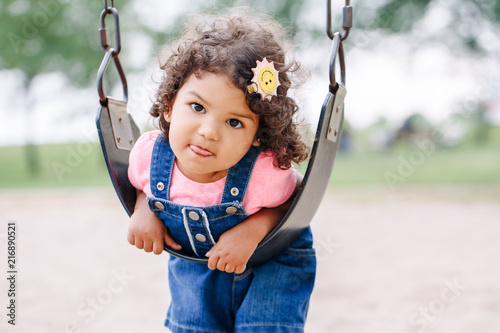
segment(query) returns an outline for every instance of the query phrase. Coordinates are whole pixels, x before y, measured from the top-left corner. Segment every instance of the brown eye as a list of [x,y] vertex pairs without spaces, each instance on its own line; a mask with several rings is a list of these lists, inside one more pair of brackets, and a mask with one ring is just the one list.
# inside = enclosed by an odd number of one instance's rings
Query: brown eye
[[238,128],[242,127],[242,123],[239,120],[235,119],[231,119],[227,120],[227,122],[230,126],[234,128]]
[[192,103],[191,106],[192,110],[195,112],[200,113],[204,113],[205,111],[204,107],[200,104],[196,103]]

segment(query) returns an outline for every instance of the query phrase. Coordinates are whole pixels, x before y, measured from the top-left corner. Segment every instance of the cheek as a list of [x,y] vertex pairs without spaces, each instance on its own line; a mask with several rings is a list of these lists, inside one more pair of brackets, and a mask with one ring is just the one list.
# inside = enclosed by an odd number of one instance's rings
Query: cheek
[[243,155],[249,150],[252,145],[253,141],[253,137],[250,138],[247,134],[247,136],[236,139],[231,140],[229,149],[231,150],[238,155],[244,156]]

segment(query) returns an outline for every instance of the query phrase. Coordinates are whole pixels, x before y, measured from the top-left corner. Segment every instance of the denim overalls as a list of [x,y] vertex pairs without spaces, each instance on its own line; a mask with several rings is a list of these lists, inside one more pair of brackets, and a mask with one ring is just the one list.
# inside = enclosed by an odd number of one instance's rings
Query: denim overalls
[[[206,264],[192,262],[171,256],[169,262],[169,285],[172,299],[165,324],[172,332],[302,332],[314,283],[316,263],[315,251],[312,247],[312,234],[308,227],[299,239],[286,251],[271,261],[256,267],[249,268],[241,274],[229,273],[209,269]],[[193,207],[181,205],[169,201],[169,193],[171,178],[175,157],[167,140],[160,134],[155,143],[152,154],[150,179],[152,196],[148,198],[149,207],[164,221],[173,239],[182,246],[183,251],[191,255],[202,257],[211,249],[222,233],[236,225],[248,217],[242,204],[254,165],[261,150],[255,147],[251,148],[239,162],[228,170],[221,203],[216,205],[205,207]]]

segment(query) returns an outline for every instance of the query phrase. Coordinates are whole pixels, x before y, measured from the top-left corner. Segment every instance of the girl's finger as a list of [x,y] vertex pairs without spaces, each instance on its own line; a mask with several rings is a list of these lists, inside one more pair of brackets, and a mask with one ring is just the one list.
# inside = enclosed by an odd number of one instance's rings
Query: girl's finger
[[221,271],[225,271],[227,264],[225,261],[221,260],[219,260],[217,264],[217,269]]
[[147,241],[149,242],[145,242],[144,247],[144,251],[148,253],[152,252],[153,248],[153,242],[151,241]]
[[163,248],[163,241],[157,242],[159,241],[155,241],[154,243],[153,241],[153,253],[157,255],[161,254],[162,253],[164,249]]
[[164,241],[167,246],[168,247],[174,250],[180,251],[183,248],[171,238],[167,231],[165,231],[164,236]]
[[133,234],[129,233],[127,235],[127,239],[129,243],[129,244],[134,245],[135,245],[135,238]]
[[215,270],[217,266],[218,262],[218,259],[215,257],[210,257],[208,261],[208,268],[211,270]]
[[235,271],[235,266],[233,265],[227,264],[225,267],[225,272],[230,273],[234,273]]
[[234,273],[239,274],[243,273],[245,271],[246,267],[246,265],[242,265],[244,266],[237,266],[234,271]]

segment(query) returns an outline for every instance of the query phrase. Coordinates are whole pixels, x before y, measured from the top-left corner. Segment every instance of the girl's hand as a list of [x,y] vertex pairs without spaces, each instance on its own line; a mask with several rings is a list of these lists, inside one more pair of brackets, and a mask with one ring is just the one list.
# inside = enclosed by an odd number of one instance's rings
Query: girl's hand
[[148,207],[146,196],[143,192],[137,192],[137,199],[134,211],[131,217],[127,237],[128,241],[131,245],[135,245],[138,249],[144,249],[147,253],[152,252],[157,255],[162,253],[164,248],[164,244],[175,250],[180,250],[181,246],[174,241],[170,236],[166,227],[161,219],[153,212]]
[[267,234],[273,230],[287,213],[302,182],[302,176],[297,173],[297,181],[295,190],[291,197],[286,202],[279,206],[274,208],[265,208],[254,214],[239,224],[223,233],[212,249],[206,253],[208,259],[208,266],[210,270],[218,269],[230,273],[235,273],[239,274],[244,272],[248,261],[260,242]]
[[208,267],[212,270],[216,269],[230,273],[235,273],[240,274],[245,271],[247,263],[260,241],[259,237],[253,237],[247,233],[249,232],[243,223],[246,221],[244,221],[222,234],[217,242],[211,250],[207,252],[206,256],[209,258],[208,263]]

